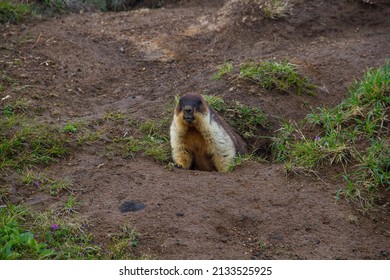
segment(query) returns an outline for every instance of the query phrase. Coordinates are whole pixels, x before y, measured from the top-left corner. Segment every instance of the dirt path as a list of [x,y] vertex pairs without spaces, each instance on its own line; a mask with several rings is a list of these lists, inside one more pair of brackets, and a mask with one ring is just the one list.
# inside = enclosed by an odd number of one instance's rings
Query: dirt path
[[[307,114],[312,106],[336,104],[345,97],[352,81],[361,77],[367,68],[382,65],[390,56],[390,11],[388,7],[364,5],[357,1],[326,1],[314,0],[296,6],[286,18],[278,21],[266,19],[249,5],[245,6],[236,1],[193,1],[156,10],[145,9],[120,13],[73,14],[25,25],[6,27],[2,39],[10,48],[0,49],[0,60],[8,62],[18,59],[20,64],[4,64],[3,68],[30,87],[19,92],[14,98],[28,98],[33,105],[45,108],[40,118],[53,123],[65,123],[71,120],[96,121],[108,112],[122,112],[134,119],[146,120],[164,112],[173,104],[175,95],[191,91],[219,95],[228,100],[237,100],[244,104],[258,106],[273,118],[275,123],[282,118],[298,120]],[[141,233],[140,244],[134,253],[164,259],[390,259],[390,227],[388,206],[369,214],[362,214],[344,200],[335,204],[335,193],[343,185],[337,170],[324,171],[322,177],[286,176],[282,166],[275,164],[248,163],[227,174],[172,169],[147,157],[137,157],[132,160],[105,156],[103,142],[94,146],[78,147],[69,158],[47,168],[47,172],[71,178],[82,204],[80,214],[88,220],[98,244],[107,244],[108,235],[126,223]],[[249,85],[210,80],[217,66],[229,60],[238,65],[246,60],[287,59],[299,66],[299,70],[321,87],[317,96],[289,96],[268,92],[261,92]],[[127,200],[136,200],[146,205],[145,209],[137,212],[121,213],[118,207]],[[41,198],[31,195],[25,199],[37,207],[45,207],[54,202],[52,197]],[[126,134],[130,128],[123,125],[104,128],[107,134]]]

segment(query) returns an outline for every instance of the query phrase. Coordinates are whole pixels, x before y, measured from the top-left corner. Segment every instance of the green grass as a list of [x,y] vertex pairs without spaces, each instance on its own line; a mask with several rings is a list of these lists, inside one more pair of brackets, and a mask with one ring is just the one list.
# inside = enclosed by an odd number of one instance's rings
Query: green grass
[[141,147],[142,145],[145,155],[152,157],[156,160],[160,162],[168,162],[170,158],[171,151],[169,141],[169,129],[170,119],[166,118],[158,121],[156,120],[150,120],[143,122],[139,125],[139,130],[142,134]]
[[229,62],[226,63],[219,66],[217,66],[217,70],[218,70],[216,74],[215,73],[212,79],[214,80],[218,80],[222,78],[224,76],[231,73],[233,70],[233,64]]
[[316,172],[320,166],[336,164],[342,164],[345,171],[343,176],[346,186],[341,188],[338,192],[338,199],[342,193],[349,199],[361,202],[363,206],[367,207],[375,201],[379,192],[389,190],[390,180],[389,170],[390,164],[390,145],[388,121],[388,111],[390,103],[390,67],[387,62],[383,67],[373,70],[369,70],[361,80],[354,83],[350,89],[350,95],[339,105],[329,108],[318,108],[306,117],[302,124],[286,123],[280,128],[273,142],[273,151],[275,162],[285,162],[286,171],[309,173]]
[[48,210],[40,212],[36,211],[24,206],[9,205],[0,209],[0,259],[70,259],[135,259],[133,251],[139,244],[139,238],[140,234],[133,229],[128,225],[122,226],[117,233],[113,233],[108,236],[109,241],[106,247],[102,247],[95,244],[94,237],[89,229],[90,227],[86,221],[79,218],[75,210],[79,202],[76,201],[76,197],[70,195],[64,206],[54,207]]
[[163,118],[160,120],[150,120],[142,122],[132,122],[131,124],[136,131],[130,135],[126,135],[118,137],[114,137],[106,148],[107,154],[112,156],[120,156],[124,158],[134,158],[137,154],[142,153],[146,156],[150,157],[159,162],[168,162],[170,158],[169,130],[170,118]]
[[291,146],[295,139],[294,136],[294,132],[296,132],[298,128],[297,127],[295,123],[289,122],[283,122],[280,128],[276,131],[278,137],[274,137],[271,144],[272,152],[274,159],[275,162],[285,162],[287,159],[289,155],[289,151],[291,150]]
[[152,119],[145,121],[134,120],[129,118],[125,113],[119,112],[107,112],[102,119],[107,123],[112,123],[113,126],[120,125],[125,125],[130,128],[130,132],[127,132],[123,135],[113,137],[110,139],[110,143],[106,148],[107,154],[110,156],[120,156],[124,158],[134,158],[136,155],[141,154],[152,158],[160,162],[168,162],[170,158],[169,131],[170,120],[170,114],[168,117],[164,114],[160,119]]
[[119,156],[123,157],[124,158],[134,158],[135,154],[138,152],[142,151],[142,144],[140,140],[135,138],[132,136],[128,136],[124,137],[115,137],[111,142],[106,148],[108,155]]
[[45,174],[41,172],[36,172],[28,170],[23,173],[22,182],[26,185],[33,186],[37,188],[38,190],[43,191],[49,193],[54,196],[58,196],[61,193],[65,191],[70,191],[72,184],[68,178],[61,179],[57,179],[57,180],[50,178]]
[[0,208],[0,260],[25,259],[46,259],[55,254],[54,251],[47,248],[47,244],[37,241],[32,233],[23,229],[19,220],[27,213],[20,207],[8,206],[5,208]]
[[271,90],[275,89],[282,92],[291,93],[295,92],[299,95],[304,94],[313,95],[316,86],[310,82],[308,78],[302,76],[298,73],[296,65],[292,64],[287,61],[275,62],[277,61],[265,61],[257,63],[249,63],[241,65],[240,76],[245,79],[252,81],[258,84],[263,88],[267,90]]
[[266,61],[246,63],[241,65],[239,74],[233,74],[234,67],[232,63],[226,63],[217,67],[217,72],[211,77],[215,80],[221,79],[222,77],[227,76],[230,78],[238,78],[250,81],[258,85],[263,89],[270,91],[271,90],[276,90],[285,93],[295,93],[299,95],[305,94],[314,96],[316,87],[308,78],[298,73],[297,66],[288,62],[287,59],[283,61]]
[[107,7],[106,0],[48,0],[37,0],[32,7],[34,13],[38,14],[42,14],[52,16],[57,14],[61,14],[69,12],[77,12],[83,9],[92,7],[98,10],[105,11]]
[[77,143],[79,146],[86,145],[91,145],[97,143],[97,141],[99,141],[101,137],[101,133],[97,131],[92,131],[88,129],[84,129],[80,131],[80,128],[77,134]]
[[[8,237],[14,241],[11,251],[7,249],[7,245],[3,244],[0,245],[0,251],[8,251],[6,258],[19,259],[100,259],[102,249],[92,244],[93,238],[91,234],[87,233],[86,226],[83,221],[71,215],[63,215],[63,212],[53,209],[43,212],[36,212],[26,207],[22,206],[8,205],[7,207],[0,209],[1,216],[2,230],[4,225],[13,228],[13,235],[25,235],[28,239],[23,238]],[[31,244],[33,245],[32,249],[26,246]]]
[[15,23],[21,21],[27,14],[31,12],[30,9],[30,5],[25,4],[21,3],[12,3],[12,2],[8,0],[4,0],[0,2],[0,23]]
[[7,106],[4,107],[0,116],[0,170],[11,168],[18,169],[38,165],[45,165],[54,162],[68,154],[68,137],[59,129],[49,125],[41,124],[16,113],[13,107]]
[[109,251],[108,255],[108,259],[113,259],[117,260],[122,259],[134,259],[133,250],[134,248],[138,247],[139,243],[139,238],[140,234],[133,229],[133,228],[128,225],[124,225],[120,227],[120,228],[118,233],[111,234],[109,238],[110,238],[110,242],[108,246]]
[[71,0],[73,1],[65,0],[46,0],[24,1],[18,1],[21,3],[15,3],[15,1],[5,0],[0,1],[0,23],[17,23],[27,18],[30,18],[39,15],[47,15],[51,16],[64,13],[71,12],[77,12],[83,9],[93,7],[98,10],[106,11],[108,5],[106,0]]
[[223,98],[222,98],[218,96],[205,95],[203,96],[208,105],[220,113],[223,113],[227,111],[228,109],[228,107]]
[[101,132],[96,130],[91,124],[78,120],[69,122],[62,127],[58,126],[41,123],[37,117],[34,117],[34,113],[38,113],[37,108],[33,107],[24,100],[16,100],[0,108],[0,170],[30,168],[28,167],[47,165],[53,162],[56,162],[69,154],[71,149],[75,144],[79,146],[84,145],[90,145],[95,143],[101,139]]

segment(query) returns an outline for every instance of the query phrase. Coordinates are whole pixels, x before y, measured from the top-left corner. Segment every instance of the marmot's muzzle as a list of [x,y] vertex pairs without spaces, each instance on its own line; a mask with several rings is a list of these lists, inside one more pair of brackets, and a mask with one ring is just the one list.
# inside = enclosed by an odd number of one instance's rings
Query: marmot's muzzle
[[192,107],[188,105],[183,108],[183,114],[185,121],[190,122],[190,123],[194,121],[195,117],[194,119],[194,111]]

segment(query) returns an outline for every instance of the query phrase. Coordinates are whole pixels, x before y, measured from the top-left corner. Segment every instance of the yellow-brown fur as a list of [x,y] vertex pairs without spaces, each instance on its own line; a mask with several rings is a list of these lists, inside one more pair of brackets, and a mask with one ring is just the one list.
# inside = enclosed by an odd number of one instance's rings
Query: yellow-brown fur
[[176,108],[170,131],[171,136],[172,156],[176,164],[186,169],[192,169],[208,171],[215,171],[226,172],[233,161],[236,154],[246,152],[246,145],[242,140],[211,107],[209,107],[202,96],[198,94],[186,94],[181,98]]

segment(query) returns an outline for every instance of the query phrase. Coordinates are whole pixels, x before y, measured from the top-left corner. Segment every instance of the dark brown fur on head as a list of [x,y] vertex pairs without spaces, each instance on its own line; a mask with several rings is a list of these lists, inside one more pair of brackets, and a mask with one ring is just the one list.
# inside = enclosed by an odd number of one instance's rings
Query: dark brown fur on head
[[181,112],[183,114],[183,118],[188,124],[192,124],[196,118],[196,113],[206,114],[208,110],[208,106],[204,99],[201,95],[194,93],[188,93],[181,97],[178,104],[176,108],[176,113],[178,116]]

